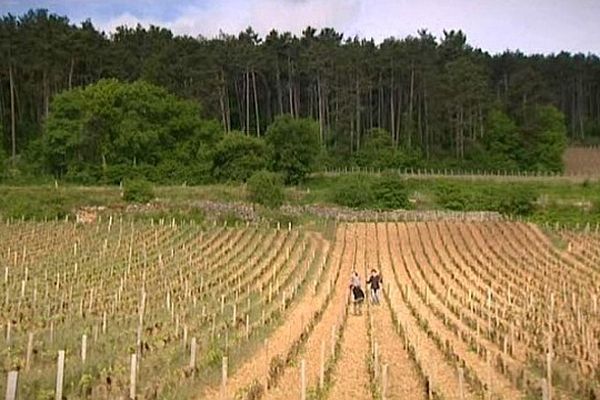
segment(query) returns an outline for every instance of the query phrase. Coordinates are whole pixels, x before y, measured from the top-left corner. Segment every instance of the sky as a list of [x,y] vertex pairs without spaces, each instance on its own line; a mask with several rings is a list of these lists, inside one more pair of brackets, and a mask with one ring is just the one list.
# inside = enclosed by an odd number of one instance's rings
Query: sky
[[538,53],[548,54],[563,51],[600,54],[600,0],[346,0],[91,0],[0,0],[0,14],[21,14],[32,8],[46,8],[52,12],[68,16],[73,24],[89,18],[100,29],[108,33],[121,25],[134,26],[138,23],[146,26],[152,24],[171,29],[176,34],[211,37],[218,35],[219,31],[236,34],[250,26],[263,36],[274,28],[299,34],[308,25],[318,28],[332,27],[348,36],[358,36],[378,41],[391,36],[399,38],[416,34],[419,29],[425,28],[439,38],[443,36],[443,30],[461,29],[466,33],[469,44],[496,54],[508,50],[519,50],[527,54]]

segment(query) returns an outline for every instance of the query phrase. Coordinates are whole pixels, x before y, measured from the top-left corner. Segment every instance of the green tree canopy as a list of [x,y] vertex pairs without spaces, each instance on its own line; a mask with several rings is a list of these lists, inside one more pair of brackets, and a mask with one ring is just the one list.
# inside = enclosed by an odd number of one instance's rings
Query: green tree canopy
[[492,110],[489,114],[486,123],[485,151],[486,165],[494,169],[515,170],[519,168],[519,163],[522,159],[522,143],[516,123],[505,113],[499,110]]
[[234,132],[226,134],[216,147],[213,157],[212,173],[215,178],[221,181],[246,181],[253,173],[267,168],[269,159],[267,146],[263,139],[258,138],[245,135],[240,132]]
[[319,128],[316,122],[310,119],[304,118],[298,118],[296,119],[289,115],[283,115],[276,118],[274,122],[268,127],[266,135],[266,140],[271,149],[273,156],[273,166],[274,170],[283,173],[286,183],[296,183],[304,179],[306,175],[313,171],[316,158],[319,152]]
[[529,151],[527,157],[533,169],[561,172],[563,169],[562,155],[567,145],[565,118],[563,113],[553,106],[537,106],[532,109],[532,114],[524,128]]
[[389,132],[380,128],[375,128],[368,131],[366,136],[360,149],[357,153],[355,158],[357,163],[360,167],[389,168],[394,166],[396,156],[396,152],[392,138]]
[[178,99],[163,89],[145,82],[123,83],[116,80],[102,80],[85,88],[77,88],[57,95],[51,105],[51,111],[45,127],[44,148],[47,164],[52,173],[61,177],[70,171],[85,169],[106,171],[107,167],[145,165],[153,167],[171,160],[187,165],[207,160],[202,155],[215,146],[220,136],[218,125],[204,121],[200,117],[198,104]]

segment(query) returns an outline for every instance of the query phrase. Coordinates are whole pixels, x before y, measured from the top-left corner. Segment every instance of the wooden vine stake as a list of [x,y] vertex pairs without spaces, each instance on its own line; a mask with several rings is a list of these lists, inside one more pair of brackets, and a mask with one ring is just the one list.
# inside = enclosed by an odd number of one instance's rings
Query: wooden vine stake
[[301,362],[301,375],[300,379],[301,395],[301,400],[306,400],[306,363],[304,359],[302,359]]
[[134,352],[132,355],[131,353],[130,368],[130,388],[129,399],[133,400],[136,398],[137,364],[137,356]]
[[541,381],[542,395],[542,399],[545,400],[549,400],[549,393],[548,386],[547,382],[545,378],[542,378]]
[[459,400],[464,400],[465,397],[464,392],[464,371],[462,367],[459,367],[458,370],[458,374],[459,394]]
[[192,337],[191,341],[190,360],[189,367],[192,371],[192,374],[195,369],[196,365],[197,341],[196,343],[196,337]]
[[325,342],[323,339],[321,342],[320,367],[319,384],[319,386],[320,390],[324,388],[325,370]]
[[381,396],[382,400],[386,400],[387,398],[388,377],[388,365],[387,363],[382,365],[382,381]]
[[225,355],[222,360],[222,373],[221,394],[221,399],[223,400],[227,400],[227,389],[228,367],[228,359]]
[[56,381],[55,400],[62,400],[63,396],[63,388],[64,372],[65,354],[65,350],[60,350],[58,353],[57,370]]
[[18,371],[9,371],[8,374],[7,380],[6,395],[5,399],[8,400],[15,400],[16,398],[17,389]]
[[34,337],[32,332],[31,331],[28,335],[28,340],[26,356],[26,360],[25,371],[29,371],[31,367],[31,360],[33,349],[33,337]]
[[336,328],[335,323],[332,327],[331,332],[331,356],[333,357],[335,354],[336,336]]
[[85,333],[83,336],[82,334],[81,349],[81,357],[82,363],[85,363],[86,362],[87,350],[87,336]]
[[[265,339],[264,341],[265,355],[265,363],[266,371],[265,375],[268,382],[269,370],[270,372],[269,359],[269,346],[268,348],[269,343],[268,339]],[[267,386],[266,384],[265,387]]]
[[552,400],[552,356],[551,349],[547,354],[547,379],[546,377],[547,383],[547,400]]

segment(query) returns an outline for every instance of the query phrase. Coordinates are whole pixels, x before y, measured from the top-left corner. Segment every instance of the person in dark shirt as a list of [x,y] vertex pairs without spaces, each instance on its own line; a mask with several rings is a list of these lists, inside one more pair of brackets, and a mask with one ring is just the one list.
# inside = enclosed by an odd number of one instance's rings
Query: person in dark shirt
[[360,315],[362,314],[361,310],[361,306],[364,300],[365,296],[360,283],[360,278],[357,272],[355,270],[351,277],[350,288],[353,300],[353,307],[355,315]]
[[370,285],[371,295],[371,299],[372,303],[377,305],[380,303],[379,298],[379,291],[381,288],[382,283],[383,285],[383,280],[380,274],[374,269],[372,269],[370,276],[366,283]]

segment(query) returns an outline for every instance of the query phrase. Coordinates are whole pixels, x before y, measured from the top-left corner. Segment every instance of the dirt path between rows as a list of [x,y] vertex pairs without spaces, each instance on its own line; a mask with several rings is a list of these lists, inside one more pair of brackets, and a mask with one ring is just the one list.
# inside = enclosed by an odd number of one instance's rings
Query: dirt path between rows
[[[383,298],[379,306],[371,307],[372,324],[372,334],[374,339],[378,344],[381,360],[381,365],[388,364],[388,376],[387,399],[403,399],[424,400],[426,396],[426,383],[419,373],[417,365],[410,357],[393,323],[390,311]],[[368,226],[368,237],[379,237],[377,249],[373,246],[369,247],[370,252],[369,259],[379,259],[381,263],[389,264],[388,244],[385,226],[380,224]],[[394,278],[386,276],[386,281]]]
[[[309,288],[298,299],[282,325],[276,328],[268,339],[268,355],[266,350],[262,349],[240,366],[228,380],[226,399],[233,399],[239,390],[246,387],[256,380],[264,384],[268,375],[268,366],[272,357],[278,354],[284,356],[294,341],[298,338],[309,319],[319,308],[323,303],[327,290],[320,290],[316,297]],[[200,395],[199,399],[223,400],[220,387],[211,387],[206,389],[204,393]],[[334,278],[337,271],[336,256],[335,251],[330,260],[332,264],[328,269],[324,278],[325,282]],[[326,253],[329,249],[329,243],[325,242],[322,249]],[[326,285],[321,288],[324,289]]]
[[[331,337],[332,327],[339,327],[340,317],[343,311],[343,307],[348,295],[348,283],[353,261],[353,234],[347,233],[347,244],[342,259],[340,278],[335,288],[334,295],[324,313],[306,343],[304,351],[298,358],[305,360],[306,368],[307,387],[316,387],[319,383],[321,356],[321,347],[324,343],[325,361],[331,356]],[[300,398],[300,363],[298,362],[286,370],[278,385],[267,393],[264,399],[271,400],[286,398],[293,399]],[[336,242],[336,247],[341,245]],[[343,239],[338,237],[337,241]]]
[[[371,395],[369,388],[369,374],[367,366],[367,357],[369,352],[367,332],[366,309],[361,316],[349,315],[343,333],[340,356],[335,368],[332,388],[329,399],[336,400],[369,399]],[[356,260],[354,264],[360,273],[366,267],[365,248],[367,240],[366,233],[361,224],[354,224],[349,226],[349,230],[357,233],[352,239],[356,241]],[[353,246],[346,246],[347,251],[352,251]],[[364,274],[360,275],[364,278]]]

